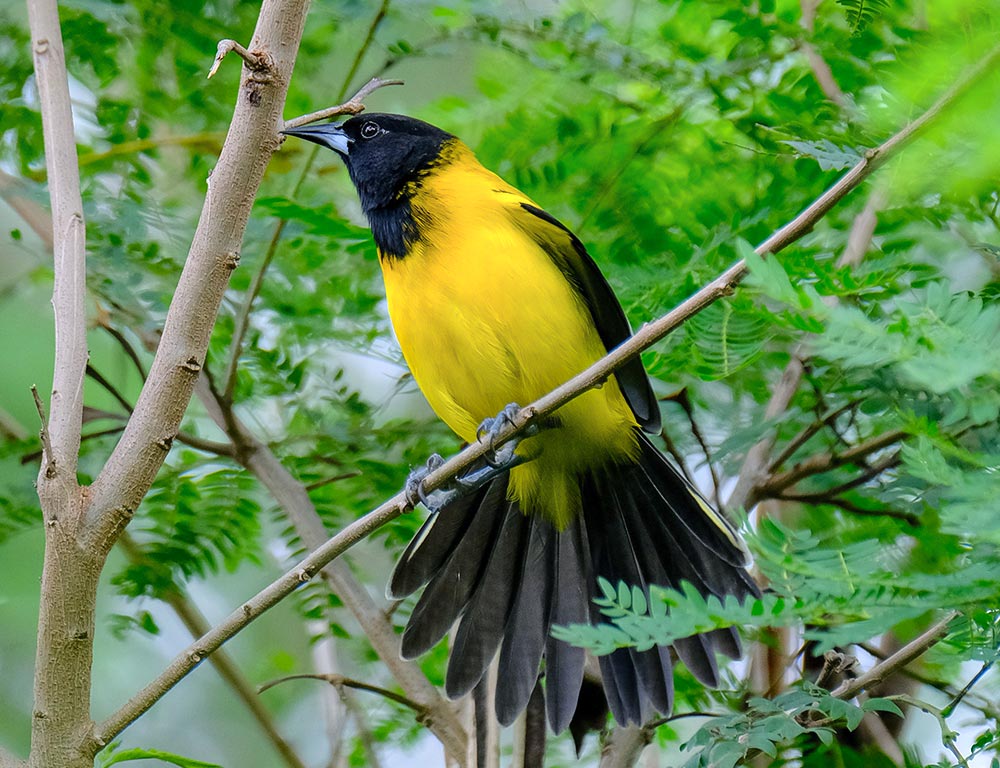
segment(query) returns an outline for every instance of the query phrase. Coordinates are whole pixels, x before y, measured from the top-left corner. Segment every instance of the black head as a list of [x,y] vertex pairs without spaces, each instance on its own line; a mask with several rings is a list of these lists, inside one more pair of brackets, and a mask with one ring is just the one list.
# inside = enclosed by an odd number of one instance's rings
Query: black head
[[411,185],[438,160],[443,147],[453,136],[425,122],[402,115],[373,113],[359,115],[339,124],[316,124],[283,131],[288,135],[296,136],[319,144],[335,151],[344,159],[380,249],[389,256],[404,256],[406,243],[418,236],[411,214],[408,193]]

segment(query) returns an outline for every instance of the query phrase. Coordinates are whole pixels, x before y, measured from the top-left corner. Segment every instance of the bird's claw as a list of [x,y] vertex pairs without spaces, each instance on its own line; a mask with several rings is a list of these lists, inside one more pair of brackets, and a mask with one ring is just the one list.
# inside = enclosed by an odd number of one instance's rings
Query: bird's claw
[[434,513],[460,497],[472,493],[511,469],[527,461],[526,457],[517,454],[516,449],[522,438],[536,434],[540,430],[536,424],[530,424],[498,448],[495,444],[501,430],[514,423],[514,417],[522,410],[515,402],[504,407],[497,416],[483,421],[477,429],[477,439],[488,437],[488,452],[481,457],[486,464],[453,479],[450,483],[429,493],[424,491],[423,482],[426,477],[444,464],[444,458],[434,453],[428,460],[426,466],[413,470],[407,479],[405,489],[407,499],[414,505],[419,501]]
[[407,498],[414,507],[417,502],[421,502],[429,509],[433,510],[444,505],[432,502],[432,497],[441,490],[434,491],[429,494],[424,491],[423,482],[427,476],[444,464],[445,460],[438,454],[434,453],[428,459],[425,466],[412,470],[405,481],[405,493]]
[[485,437],[489,438],[488,443],[489,451],[483,455],[483,459],[493,470],[508,470],[518,463],[515,451],[520,440],[537,433],[538,429],[537,425],[530,424],[520,432],[497,449],[495,443],[500,433],[504,427],[514,424],[514,419],[521,409],[517,403],[509,403],[494,417],[485,419],[477,428],[477,439],[481,440]]

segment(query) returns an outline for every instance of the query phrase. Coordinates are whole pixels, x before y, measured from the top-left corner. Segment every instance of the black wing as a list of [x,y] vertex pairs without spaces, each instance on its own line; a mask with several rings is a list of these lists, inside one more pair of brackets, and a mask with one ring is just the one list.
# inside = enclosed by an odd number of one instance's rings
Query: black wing
[[[578,292],[590,312],[599,335],[606,349],[610,351],[630,337],[632,332],[625,314],[612,289],[580,240],[564,225],[545,211],[529,203],[521,202],[518,209],[512,208],[514,222],[540,245]],[[619,386],[639,425],[653,433],[660,431],[660,411],[646,372],[640,358],[636,357],[623,365],[615,373]]]

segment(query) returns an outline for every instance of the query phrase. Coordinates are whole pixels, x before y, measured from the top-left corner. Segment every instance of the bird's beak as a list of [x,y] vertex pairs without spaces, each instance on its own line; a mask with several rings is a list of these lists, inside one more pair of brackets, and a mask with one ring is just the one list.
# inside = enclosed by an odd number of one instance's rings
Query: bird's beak
[[307,125],[282,131],[282,134],[298,137],[318,144],[333,150],[345,157],[348,155],[350,140],[340,124],[323,123]]

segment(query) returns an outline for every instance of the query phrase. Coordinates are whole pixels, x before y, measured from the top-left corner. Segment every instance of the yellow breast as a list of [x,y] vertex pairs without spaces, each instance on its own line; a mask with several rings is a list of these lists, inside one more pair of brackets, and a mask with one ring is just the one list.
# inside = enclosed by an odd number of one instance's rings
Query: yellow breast
[[[511,220],[509,207],[532,202],[477,163],[469,151],[458,145],[460,155],[428,175],[410,200],[420,236],[404,259],[381,259],[390,315],[401,349],[420,388],[437,414],[464,440],[474,441],[477,426],[511,402],[527,404],[575,375],[606,353],[588,309],[549,255]],[[634,457],[638,449],[634,434],[636,422],[613,379],[600,389],[588,392],[557,411],[558,425],[522,442],[517,451],[534,460],[512,470],[509,494],[527,512],[544,514],[562,527],[579,507],[579,474],[595,466]]]

